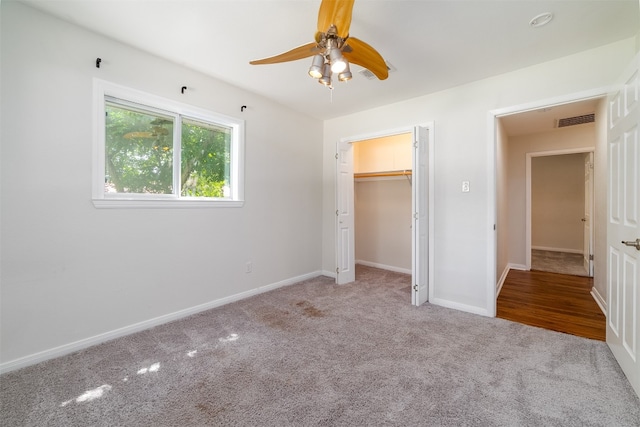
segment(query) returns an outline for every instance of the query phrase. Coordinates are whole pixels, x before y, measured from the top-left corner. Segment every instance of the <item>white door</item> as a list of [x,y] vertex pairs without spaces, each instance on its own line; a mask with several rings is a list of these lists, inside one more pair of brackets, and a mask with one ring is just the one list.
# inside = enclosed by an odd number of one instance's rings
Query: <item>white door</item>
[[609,168],[607,248],[607,322],[606,341],[636,393],[640,396],[640,356],[639,352],[640,330],[639,322],[640,292],[640,244],[640,215],[640,153],[639,130],[640,125],[639,76],[640,53],[624,74],[618,92],[608,97],[608,156]]
[[336,254],[337,258],[336,263],[336,284],[345,284],[355,281],[355,261],[354,220],[354,214],[353,155],[352,144],[345,142],[340,142],[337,144],[336,167],[337,172],[336,183],[337,186],[336,191],[336,228],[337,232],[336,239]]
[[412,207],[413,219],[412,252],[413,256],[412,267],[412,305],[421,305],[428,300],[428,267],[429,263],[428,244],[428,199],[429,178],[428,173],[428,136],[427,129],[422,127],[415,127],[413,131],[414,151],[413,155],[412,190]]
[[584,217],[582,218],[583,224],[583,259],[584,267],[589,276],[593,276],[593,262],[592,258],[593,250],[592,216],[593,208],[593,152],[590,152],[585,155],[584,170]]

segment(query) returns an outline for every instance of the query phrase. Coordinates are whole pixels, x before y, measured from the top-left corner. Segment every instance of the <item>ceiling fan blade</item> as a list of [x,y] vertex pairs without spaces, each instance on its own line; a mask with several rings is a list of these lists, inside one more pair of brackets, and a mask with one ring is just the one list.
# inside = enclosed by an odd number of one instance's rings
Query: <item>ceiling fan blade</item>
[[388,76],[388,68],[382,56],[372,47],[363,41],[352,37],[349,37],[345,43],[345,48],[343,48],[343,55],[350,63],[359,65],[369,70],[380,80],[385,80]]
[[307,44],[297,47],[291,50],[275,56],[261,59],[257,60],[250,61],[250,64],[254,65],[269,64],[285,62],[292,61],[305,58],[310,57],[320,52],[320,50],[315,42],[312,42]]
[[353,6],[355,0],[322,0],[319,10],[318,17],[318,27],[316,35],[316,40],[318,40],[318,33],[326,33],[331,25],[335,25],[338,36],[344,39],[348,36],[352,17]]

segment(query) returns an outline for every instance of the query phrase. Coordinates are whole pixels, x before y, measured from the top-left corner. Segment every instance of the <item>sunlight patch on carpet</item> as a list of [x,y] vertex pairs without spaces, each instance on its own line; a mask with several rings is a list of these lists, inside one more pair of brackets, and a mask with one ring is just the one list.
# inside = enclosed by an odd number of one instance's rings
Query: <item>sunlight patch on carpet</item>
[[222,342],[230,342],[238,340],[239,337],[238,334],[233,333],[231,334],[225,338],[220,338],[219,341]]
[[61,403],[59,407],[64,407],[70,403],[74,401],[77,403],[88,402],[99,398],[103,396],[105,392],[112,389],[111,385],[105,384],[94,389],[88,390],[76,398]]
[[153,364],[148,367],[143,368],[137,371],[137,375],[141,375],[152,372],[157,372],[160,368],[160,363],[158,362]]

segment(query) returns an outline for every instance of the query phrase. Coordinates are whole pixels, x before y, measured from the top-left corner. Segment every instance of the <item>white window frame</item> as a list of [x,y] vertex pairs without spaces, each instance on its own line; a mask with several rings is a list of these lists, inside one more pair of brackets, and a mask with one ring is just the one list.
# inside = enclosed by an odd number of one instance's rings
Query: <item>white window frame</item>
[[[199,208],[222,207],[242,207],[244,203],[244,149],[245,121],[199,108],[98,79],[94,79],[94,113],[92,201],[96,208]],[[158,194],[106,193],[104,184],[105,180],[105,132],[106,128],[105,115],[106,98],[115,98],[122,101],[148,107],[150,111],[159,110],[165,114],[217,124],[232,128],[230,170],[231,193],[229,198],[185,197],[180,196],[180,189],[174,189],[174,194]],[[178,126],[174,126],[174,139],[179,138],[181,130]],[[179,174],[180,162],[174,162],[174,178],[177,170]],[[178,150],[178,160],[180,155]]]

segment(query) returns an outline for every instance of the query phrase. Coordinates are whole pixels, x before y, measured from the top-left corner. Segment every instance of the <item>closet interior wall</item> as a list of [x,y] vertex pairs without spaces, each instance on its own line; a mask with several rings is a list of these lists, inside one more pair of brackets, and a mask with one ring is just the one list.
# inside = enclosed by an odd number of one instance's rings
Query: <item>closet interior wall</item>
[[408,133],[353,143],[354,169],[355,253],[356,263],[411,274],[411,223],[412,193],[411,189],[412,149],[412,135]]

